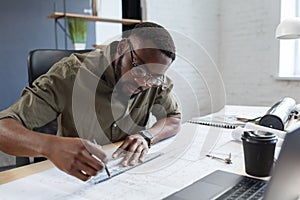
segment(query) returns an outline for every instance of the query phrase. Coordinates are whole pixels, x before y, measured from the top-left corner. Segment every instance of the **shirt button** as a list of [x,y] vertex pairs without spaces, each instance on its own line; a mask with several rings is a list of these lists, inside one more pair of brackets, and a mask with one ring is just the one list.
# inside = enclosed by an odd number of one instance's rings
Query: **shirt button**
[[116,128],[117,126],[117,124],[115,123],[113,123],[113,128]]

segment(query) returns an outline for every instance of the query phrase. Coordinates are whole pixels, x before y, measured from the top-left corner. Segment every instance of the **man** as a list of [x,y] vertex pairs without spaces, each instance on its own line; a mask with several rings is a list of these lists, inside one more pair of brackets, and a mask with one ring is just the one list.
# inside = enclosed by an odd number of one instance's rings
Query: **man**
[[[0,150],[12,155],[21,156],[46,157],[63,171],[84,181],[95,175],[98,171],[103,169],[103,164],[107,163],[107,158],[101,147],[90,142],[93,138],[101,145],[124,140],[120,147],[114,152],[113,157],[124,156],[122,163],[125,167],[127,164],[135,165],[138,160],[142,162],[150,146],[177,133],[180,127],[180,114],[177,103],[171,95],[172,83],[164,74],[175,58],[175,46],[170,34],[162,27],[154,23],[146,22],[137,25],[130,33],[128,37],[124,38],[119,42],[112,42],[108,47],[101,51],[96,50],[85,54],[74,54],[58,62],[44,75],[35,80],[31,88],[25,88],[20,99],[14,105],[0,113]],[[57,118],[59,123],[58,136],[36,133],[33,128],[42,126]],[[146,130],[151,112],[157,119],[155,124]],[[104,161],[99,163],[95,156]]]

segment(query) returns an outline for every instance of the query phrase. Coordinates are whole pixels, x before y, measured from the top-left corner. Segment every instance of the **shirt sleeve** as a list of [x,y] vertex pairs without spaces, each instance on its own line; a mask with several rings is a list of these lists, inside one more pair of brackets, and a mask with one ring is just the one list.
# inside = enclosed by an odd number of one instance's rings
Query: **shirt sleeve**
[[14,118],[22,124],[29,129],[40,127],[57,118],[63,109],[66,102],[66,97],[72,94],[68,94],[69,88],[73,84],[72,77],[76,75],[75,69],[71,67],[75,60],[69,57],[60,61],[54,65],[52,67],[47,73],[41,76],[34,81],[32,87],[26,87],[23,91],[19,100],[14,103],[14,104],[4,111],[0,112],[0,119],[7,118]]
[[172,81],[168,78],[167,79],[167,85],[159,89],[157,94],[158,94],[156,98],[152,109],[152,113],[158,120],[166,117],[170,117],[181,118],[181,113],[175,97],[173,93],[172,92],[173,85]]

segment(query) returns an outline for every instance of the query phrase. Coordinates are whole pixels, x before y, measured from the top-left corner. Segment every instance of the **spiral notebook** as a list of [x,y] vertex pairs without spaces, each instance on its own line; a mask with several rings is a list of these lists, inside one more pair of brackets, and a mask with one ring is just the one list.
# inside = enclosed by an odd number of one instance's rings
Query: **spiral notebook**
[[189,123],[193,123],[201,125],[217,127],[222,128],[230,129],[234,129],[238,127],[244,127],[246,123],[244,122],[238,121],[236,118],[236,116],[227,116],[223,117],[219,116],[214,116],[210,115],[208,116],[197,118],[193,118],[193,119],[186,121]]

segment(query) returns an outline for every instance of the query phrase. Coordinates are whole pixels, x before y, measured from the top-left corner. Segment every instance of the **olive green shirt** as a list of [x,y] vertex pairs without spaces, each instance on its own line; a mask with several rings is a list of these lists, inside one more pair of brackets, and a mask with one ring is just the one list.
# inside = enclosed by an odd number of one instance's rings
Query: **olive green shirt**
[[111,59],[110,45],[102,50],[95,50],[91,52],[82,54],[74,54],[61,60],[52,66],[48,72],[35,80],[32,87],[25,87],[19,100],[7,109],[0,112],[0,119],[10,117],[15,119],[29,129],[40,127],[57,118],[58,118],[58,135],[69,137],[79,137],[90,140],[95,138],[101,145],[125,139],[128,134],[132,134],[139,130],[144,129],[148,122],[150,113],[152,113],[158,120],[167,117],[175,117],[180,118],[180,112],[177,104],[171,92],[172,84],[169,78],[167,78],[167,85],[160,87],[154,87],[144,91],[133,98],[129,99],[120,98],[120,94],[116,90],[117,81]]

